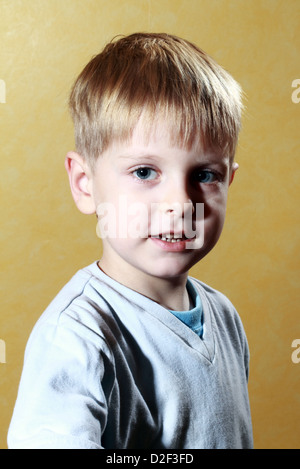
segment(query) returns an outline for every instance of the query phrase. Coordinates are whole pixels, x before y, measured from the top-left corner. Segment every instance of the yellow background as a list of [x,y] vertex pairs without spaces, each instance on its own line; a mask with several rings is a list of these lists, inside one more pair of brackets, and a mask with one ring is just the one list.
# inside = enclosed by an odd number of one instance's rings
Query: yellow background
[[95,54],[115,35],[141,31],[168,32],[182,36],[198,44],[231,72],[242,85],[247,96],[247,108],[237,157],[240,167],[230,193],[227,220],[222,238],[213,252],[193,270],[192,274],[224,292],[236,306],[243,320],[251,350],[250,395],[256,448],[300,448],[300,365],[292,362],[292,341],[300,337],[298,284],[299,280],[299,127],[300,105],[292,102],[292,81],[300,77],[300,0],[0,0],[0,79],[6,83],[6,103],[0,103],[1,259],[1,301],[0,338],[6,342],[6,364],[0,364],[0,448],[6,448],[6,434],[17,392],[25,345],[32,327],[49,302],[75,271],[100,257],[100,246],[95,234],[95,219],[78,213],[70,195],[63,163],[66,152],[74,148],[72,127],[67,110],[68,92],[75,77],[90,58]]

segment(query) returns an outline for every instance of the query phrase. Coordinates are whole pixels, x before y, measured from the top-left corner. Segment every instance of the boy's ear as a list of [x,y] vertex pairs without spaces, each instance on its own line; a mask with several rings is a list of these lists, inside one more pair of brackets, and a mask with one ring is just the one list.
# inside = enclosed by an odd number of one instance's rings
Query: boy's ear
[[230,179],[229,182],[229,186],[232,183],[236,172],[239,167],[238,163],[234,162],[232,164]]
[[65,159],[65,167],[68,174],[71,191],[74,200],[77,207],[82,213],[87,214],[91,214],[95,213],[95,206],[93,197],[92,186],[93,188],[92,179],[92,172],[89,166],[86,162],[78,153],[74,152],[69,152]]

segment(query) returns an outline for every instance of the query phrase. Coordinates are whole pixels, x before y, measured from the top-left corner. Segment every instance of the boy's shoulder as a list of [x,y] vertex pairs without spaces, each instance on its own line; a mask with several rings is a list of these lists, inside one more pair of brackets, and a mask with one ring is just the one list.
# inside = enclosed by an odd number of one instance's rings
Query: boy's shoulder
[[37,321],[32,331],[26,348],[29,349],[31,345],[38,337],[42,337],[52,343],[60,330],[71,331],[73,335],[77,333],[89,341],[94,343],[104,339],[102,332],[106,327],[100,327],[100,322],[103,321],[103,316],[99,315],[99,309],[105,310],[105,303],[94,283],[97,265],[96,263],[85,268],[78,270],[66,284],[62,288],[52,300]]
[[88,268],[84,269],[78,270],[67,283],[66,283],[52,300],[38,321],[37,325],[41,325],[45,322],[55,323],[60,321],[65,314],[70,315],[83,308],[86,303],[90,303],[93,301],[87,298],[86,290],[89,289],[89,285],[93,276],[92,272]]

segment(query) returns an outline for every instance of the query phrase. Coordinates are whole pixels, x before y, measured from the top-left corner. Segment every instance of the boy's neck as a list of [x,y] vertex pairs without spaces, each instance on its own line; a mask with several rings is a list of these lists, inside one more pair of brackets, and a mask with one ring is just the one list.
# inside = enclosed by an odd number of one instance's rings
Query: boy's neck
[[179,311],[186,311],[192,308],[186,286],[188,274],[187,272],[175,278],[160,278],[148,275],[141,272],[130,272],[126,271],[126,275],[122,275],[122,271],[115,272],[110,269],[102,259],[98,264],[98,266],[105,274],[127,287],[147,297],[164,307],[170,310]]

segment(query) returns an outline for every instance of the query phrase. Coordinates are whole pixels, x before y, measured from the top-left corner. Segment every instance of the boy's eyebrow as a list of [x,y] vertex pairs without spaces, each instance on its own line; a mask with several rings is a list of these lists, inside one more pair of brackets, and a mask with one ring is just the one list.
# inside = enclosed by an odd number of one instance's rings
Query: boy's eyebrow
[[219,165],[217,166],[227,167],[230,162],[230,158],[228,157],[224,157],[214,158],[208,159],[204,157],[204,158],[198,160],[197,162],[202,166],[210,166],[208,165],[214,166]]
[[[229,156],[222,155],[200,155],[197,157],[195,157],[195,164],[202,167],[209,166],[220,166],[225,170],[230,162]],[[150,153],[140,153],[135,155],[130,153],[118,154],[117,158],[121,159],[140,160],[142,159],[150,161],[161,161],[162,157],[158,155]]]

